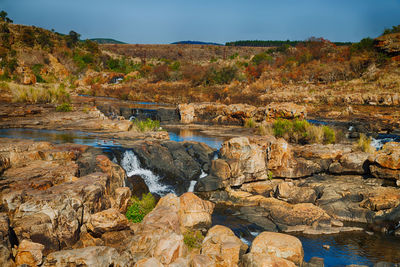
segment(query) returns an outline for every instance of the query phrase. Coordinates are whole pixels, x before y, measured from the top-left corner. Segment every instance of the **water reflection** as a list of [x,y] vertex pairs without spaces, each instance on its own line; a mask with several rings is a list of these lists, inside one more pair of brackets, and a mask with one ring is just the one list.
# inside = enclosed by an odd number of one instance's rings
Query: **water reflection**
[[179,142],[186,141],[193,141],[200,142],[204,143],[213,148],[219,149],[224,141],[226,139],[222,137],[208,136],[201,132],[202,131],[198,131],[187,129],[168,129],[169,137],[170,135],[170,140]]

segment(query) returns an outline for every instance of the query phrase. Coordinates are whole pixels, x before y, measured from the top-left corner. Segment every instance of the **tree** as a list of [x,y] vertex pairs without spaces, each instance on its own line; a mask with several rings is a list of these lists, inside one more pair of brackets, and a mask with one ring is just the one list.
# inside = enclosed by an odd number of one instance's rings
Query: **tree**
[[5,11],[3,9],[0,13],[0,21],[8,23],[13,23],[13,21],[9,18],[8,17],[8,13]]
[[70,48],[74,47],[78,42],[80,38],[80,34],[79,34],[76,32],[71,30],[69,33],[70,34],[66,36],[67,47],[68,46]]

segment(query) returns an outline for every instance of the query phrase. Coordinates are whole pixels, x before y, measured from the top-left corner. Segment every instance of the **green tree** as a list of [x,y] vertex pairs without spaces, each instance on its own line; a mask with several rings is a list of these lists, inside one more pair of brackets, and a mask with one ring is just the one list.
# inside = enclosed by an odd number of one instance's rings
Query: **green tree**
[[79,41],[81,35],[76,32],[71,30],[67,36],[66,37],[67,46],[70,48],[74,47]]
[[6,11],[2,10],[0,13],[0,21],[8,23],[13,23],[13,21],[8,17],[8,13]]

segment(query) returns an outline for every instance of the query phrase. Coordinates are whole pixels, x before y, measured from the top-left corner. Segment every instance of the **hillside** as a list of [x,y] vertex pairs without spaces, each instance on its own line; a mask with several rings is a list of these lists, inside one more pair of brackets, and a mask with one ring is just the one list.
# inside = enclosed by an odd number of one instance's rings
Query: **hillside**
[[216,43],[212,42],[208,42],[196,41],[177,41],[179,42],[175,42],[171,44],[190,44],[205,45],[217,45],[222,46],[223,44]]
[[127,43],[123,42],[113,39],[109,38],[94,38],[90,39],[90,40],[95,42],[99,44],[125,44]]

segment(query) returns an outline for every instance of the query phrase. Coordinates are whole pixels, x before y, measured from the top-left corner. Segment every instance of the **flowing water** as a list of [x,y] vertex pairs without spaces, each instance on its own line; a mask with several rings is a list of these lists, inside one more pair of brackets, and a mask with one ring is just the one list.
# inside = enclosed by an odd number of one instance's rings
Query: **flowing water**
[[[392,236],[376,234],[358,233],[348,233],[344,234],[310,236],[295,234],[302,242],[305,255],[305,260],[309,261],[311,257],[320,257],[325,259],[325,266],[343,266],[353,264],[360,264],[371,266],[377,261],[400,262],[400,239]],[[141,165],[136,155],[129,149],[123,148],[117,143],[110,140],[98,139],[94,133],[90,133],[75,131],[40,130],[34,129],[0,129],[0,137],[30,139],[40,141],[47,141],[57,143],[67,143],[67,142],[99,147],[109,151],[120,150],[124,151],[120,160],[120,164],[125,170],[128,176],[139,175],[143,178],[148,187],[151,192],[161,195],[174,192],[174,188],[162,183],[161,178]],[[240,219],[234,211],[225,208],[217,207],[214,212],[213,217],[213,225],[217,224],[224,225],[232,229],[235,234],[244,242],[250,245],[253,240],[263,229],[247,221]],[[191,133],[186,132],[186,136],[180,136],[179,133],[170,133],[170,139],[176,141],[191,140],[205,143],[219,149],[224,139],[219,137],[204,136],[201,132],[195,131]],[[396,137],[381,136],[382,143],[388,140],[396,140]],[[191,181],[188,191],[193,191],[196,181]],[[330,250],[323,249],[322,245],[330,245]],[[200,179],[208,175],[203,171],[199,178]],[[118,161],[116,157],[112,157],[114,162]],[[217,152],[214,157],[218,157]]]

